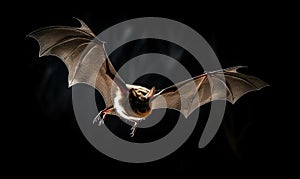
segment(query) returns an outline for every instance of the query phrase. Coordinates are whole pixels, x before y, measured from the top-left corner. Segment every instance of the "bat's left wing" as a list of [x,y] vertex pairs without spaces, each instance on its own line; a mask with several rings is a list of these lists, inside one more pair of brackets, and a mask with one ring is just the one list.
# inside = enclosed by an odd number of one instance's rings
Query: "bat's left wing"
[[152,109],[165,108],[169,108],[174,109],[180,111],[186,118],[197,108],[202,105],[210,102],[214,100],[226,100],[234,104],[241,96],[251,91],[258,90],[264,87],[268,86],[268,84],[258,78],[240,73],[236,71],[243,66],[238,66],[236,67],[229,68],[222,70],[216,71],[203,74],[179,83],[164,89],[158,93],[154,95],[152,101],[151,100]]
[[113,106],[113,102],[111,98],[111,89],[115,86],[120,88],[122,92],[126,93],[128,89],[123,81],[115,70],[108,57],[104,48],[104,43],[98,39],[85,23],[81,20],[77,19],[81,23],[81,27],[57,26],[52,26],[39,29],[27,35],[37,40],[40,46],[39,56],[46,56],[50,55],[58,57],[64,62],[68,69],[69,75],[68,77],[69,87],[78,83],[84,83],[96,88],[102,95],[107,107]]

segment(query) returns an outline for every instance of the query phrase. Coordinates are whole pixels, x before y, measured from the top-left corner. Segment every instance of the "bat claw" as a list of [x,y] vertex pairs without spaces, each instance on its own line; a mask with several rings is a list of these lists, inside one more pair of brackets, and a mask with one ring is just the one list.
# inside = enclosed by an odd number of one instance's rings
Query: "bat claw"
[[136,127],[132,127],[131,130],[130,136],[133,137],[135,133],[136,129]]
[[136,121],[132,127],[131,126],[131,131],[130,136],[133,137],[135,133],[136,129],[138,125],[138,124]]
[[93,124],[94,124],[99,121],[99,119],[98,114],[93,120]]
[[98,122],[98,126],[100,126],[104,124],[104,121],[106,114],[104,111],[100,111],[97,116],[93,119],[93,123],[94,125],[97,121]]
[[135,133],[134,130],[130,133],[131,138],[132,137],[133,137]]
[[98,126],[100,126],[104,124],[104,120],[102,119],[101,119],[98,124]]

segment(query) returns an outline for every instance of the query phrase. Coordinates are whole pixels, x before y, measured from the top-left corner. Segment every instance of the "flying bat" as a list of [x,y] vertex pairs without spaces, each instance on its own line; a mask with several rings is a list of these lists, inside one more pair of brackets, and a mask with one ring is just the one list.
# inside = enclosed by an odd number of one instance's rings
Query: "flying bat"
[[[133,122],[130,135],[133,136],[139,123],[150,115],[153,109],[168,108],[180,111],[186,118],[197,108],[214,100],[226,100],[233,104],[242,96],[251,91],[258,90],[269,85],[267,83],[255,77],[246,75],[236,71],[243,66],[238,66],[205,73],[161,90],[155,90],[155,86],[150,89],[144,87],[125,83],[115,70],[109,59],[104,47],[104,42],[97,38],[87,25],[81,20],[77,19],[80,23],[82,27],[57,26],[53,26],[42,28],[32,32],[28,36],[37,40],[40,46],[39,57],[52,55],[59,58],[64,62],[68,69],[68,77],[69,87],[78,83],[84,83],[95,87],[101,94],[105,102],[106,108],[100,111],[93,121],[99,125],[104,124],[107,115],[115,115]],[[226,90],[224,95],[220,95],[221,92],[217,86],[221,86]],[[99,68],[96,67],[100,64]]]

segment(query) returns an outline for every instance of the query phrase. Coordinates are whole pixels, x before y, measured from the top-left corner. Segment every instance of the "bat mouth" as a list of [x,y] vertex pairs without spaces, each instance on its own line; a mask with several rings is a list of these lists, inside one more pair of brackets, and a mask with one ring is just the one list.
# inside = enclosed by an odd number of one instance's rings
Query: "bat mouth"
[[140,114],[142,114],[147,113],[150,109],[151,108],[141,108],[136,111]]
[[150,109],[151,110],[149,105],[147,104],[143,104],[139,103],[137,104],[130,104],[131,106],[131,108],[135,113],[140,114],[144,114],[149,113]]
[[138,116],[142,118],[148,116],[150,114],[151,110],[150,108],[139,108],[141,109],[136,109],[138,110],[134,112],[136,112],[136,114],[140,115]]

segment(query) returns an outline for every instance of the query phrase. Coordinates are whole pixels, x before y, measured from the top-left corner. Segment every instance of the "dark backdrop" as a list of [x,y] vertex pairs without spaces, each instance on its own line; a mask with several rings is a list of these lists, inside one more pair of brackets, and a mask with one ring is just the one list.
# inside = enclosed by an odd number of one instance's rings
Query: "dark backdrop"
[[[281,146],[289,146],[282,132],[286,134],[284,128],[288,116],[281,117],[280,113],[282,109],[278,104],[281,97],[278,93],[277,88],[284,77],[279,74],[283,59],[279,59],[282,44],[278,42],[285,38],[286,33],[282,34],[279,29],[283,21],[277,11],[267,6],[241,6],[237,8],[230,8],[201,5],[184,5],[180,7],[149,5],[128,8],[122,5],[103,4],[90,7],[91,5],[59,6],[49,1],[35,7],[29,2],[20,12],[11,7],[11,12],[6,14],[14,13],[18,15],[6,21],[15,29],[8,31],[15,34],[15,43],[20,44],[21,51],[9,51],[9,65],[18,67],[20,73],[11,76],[15,79],[8,82],[13,88],[8,89],[15,96],[12,104],[8,105],[14,110],[9,110],[14,124],[13,140],[10,140],[10,166],[23,166],[29,172],[42,169],[46,171],[50,169],[54,172],[67,167],[86,167],[97,173],[114,168],[126,168],[131,172],[142,170],[152,171],[158,169],[173,172],[197,171],[225,167],[232,171],[242,168],[248,171],[266,170],[265,166],[278,166],[282,164],[280,160],[288,158]],[[85,21],[90,28],[97,34],[114,24],[133,18],[151,16],[170,18],[186,24],[201,34],[213,48],[224,68],[239,65],[249,66],[243,72],[260,78],[269,83],[271,87],[244,95],[234,106],[228,103],[222,124],[213,140],[203,149],[198,149],[198,143],[204,127],[210,106],[205,104],[196,128],[189,139],[178,150],[167,157],[158,161],[142,164],[131,164],[117,161],[106,156],[97,151],[85,138],[79,128],[73,113],[71,94],[71,89],[67,88],[67,69],[59,59],[54,57],[38,58],[38,43],[25,37],[29,33],[38,28],[53,25],[67,25],[76,26],[80,25],[71,17],[77,17]],[[117,69],[125,62],[136,55],[148,52],[158,52],[173,56],[178,53],[177,57],[179,61],[192,71],[193,76],[203,73],[200,65],[198,71],[192,62],[194,57],[176,45],[165,42],[151,40],[137,41],[123,46],[111,56],[113,63]],[[137,141],[150,140],[171,129],[177,123],[166,117],[154,131],[139,131]],[[133,50],[142,44],[144,49],[137,51]],[[106,125],[113,125],[119,122],[115,119]],[[174,111],[168,111],[169,115],[179,115]],[[163,86],[163,78],[156,82]],[[145,85],[151,86],[151,82],[146,80]]]

